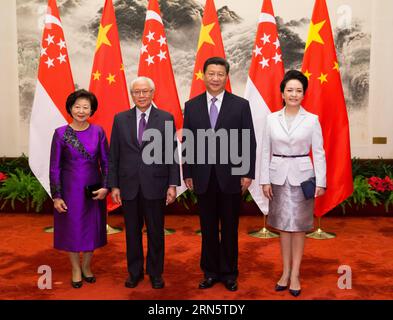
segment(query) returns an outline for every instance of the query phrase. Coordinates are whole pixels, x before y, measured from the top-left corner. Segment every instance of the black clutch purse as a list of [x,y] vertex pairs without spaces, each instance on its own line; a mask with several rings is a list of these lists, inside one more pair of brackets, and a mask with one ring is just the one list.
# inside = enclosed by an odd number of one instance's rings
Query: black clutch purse
[[311,178],[301,183],[301,187],[304,195],[307,200],[314,198],[316,189],[316,178],[314,177]]
[[101,184],[100,183],[96,183],[98,184],[89,185],[85,187],[85,196],[88,198],[92,198],[96,196],[96,195],[93,194],[93,191],[96,191],[100,189],[101,188]]

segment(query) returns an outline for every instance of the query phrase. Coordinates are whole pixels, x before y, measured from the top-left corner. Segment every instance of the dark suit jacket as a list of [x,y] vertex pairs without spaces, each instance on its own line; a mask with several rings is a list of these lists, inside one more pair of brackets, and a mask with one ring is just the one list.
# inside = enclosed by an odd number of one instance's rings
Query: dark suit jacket
[[173,157],[177,144],[174,140],[173,136],[165,136],[165,121],[172,121],[173,135],[176,131],[174,125],[174,117],[169,113],[158,109],[152,106],[145,131],[152,128],[160,130],[162,141],[162,164],[145,164],[142,159],[142,151],[154,140],[153,138],[139,145],[137,139],[136,108],[120,113],[115,116],[112,130],[110,146],[109,173],[108,177],[109,187],[113,187],[120,188],[121,196],[122,200],[133,200],[137,195],[138,190],[140,185],[143,194],[146,199],[162,199],[166,197],[167,188],[171,185],[180,185],[180,173],[179,166],[174,160],[172,164],[165,164],[165,150],[171,147],[170,153]]
[[[233,175],[231,169],[242,165],[234,164],[229,157],[228,164],[216,164],[214,165],[220,188],[224,193],[237,193],[241,191],[240,180],[241,177],[246,177],[254,179],[255,175],[256,143],[250,106],[248,101],[226,91],[223,100],[215,128],[216,132],[220,129],[234,129],[238,130],[238,138],[236,141],[228,142],[228,151],[236,144],[239,151],[238,154],[242,155],[242,142],[241,129],[250,129],[250,148],[249,152],[250,156],[250,166],[248,172],[241,176]],[[195,193],[200,194],[206,192],[208,185],[210,174],[213,164],[208,164],[207,160],[208,154],[207,146],[205,150],[205,164],[197,164],[197,129],[210,129],[211,127],[207,103],[206,92],[185,103],[184,120],[184,128],[191,130],[194,135],[194,164],[185,162],[183,166],[183,178],[193,178],[194,189]],[[217,159],[219,159],[220,149],[219,143],[217,143],[216,151]]]

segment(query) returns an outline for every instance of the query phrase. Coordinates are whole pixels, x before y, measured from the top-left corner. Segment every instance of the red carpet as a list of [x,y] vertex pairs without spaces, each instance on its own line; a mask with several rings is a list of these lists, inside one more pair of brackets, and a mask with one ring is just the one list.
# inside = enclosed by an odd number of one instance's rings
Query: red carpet
[[[176,233],[166,237],[165,290],[153,290],[147,276],[136,289],[124,288],[124,281],[127,275],[125,253],[125,233],[110,235],[108,246],[96,251],[93,269],[97,278],[97,284],[84,284],[81,289],[73,289],[70,285],[70,267],[67,255],[52,248],[52,234],[43,233],[43,228],[52,224],[52,216],[37,214],[1,214],[0,219],[0,299],[146,299],[180,300],[185,299],[249,299],[254,300],[277,299],[293,299],[288,292],[276,293],[273,288],[280,275],[281,263],[279,249],[279,239],[264,240],[248,236],[247,232],[261,228],[262,218],[255,216],[242,216],[240,221],[239,248],[239,290],[233,293],[227,291],[220,283],[211,289],[202,291],[196,288],[202,276],[199,266],[200,237],[194,233],[198,226],[198,216],[166,216],[166,227],[176,229]],[[337,238],[330,240],[317,240],[307,239],[301,273],[302,277],[302,295],[297,299],[393,299],[393,219],[384,217],[355,218],[351,217],[325,217],[323,221],[323,230],[337,233]],[[53,290],[41,290],[37,288],[37,281],[40,275],[36,271],[40,265],[49,265],[53,272]],[[336,286],[340,275],[336,272],[341,264],[352,267],[352,290],[341,290]],[[109,221],[112,226],[124,226],[122,215],[111,215]]]

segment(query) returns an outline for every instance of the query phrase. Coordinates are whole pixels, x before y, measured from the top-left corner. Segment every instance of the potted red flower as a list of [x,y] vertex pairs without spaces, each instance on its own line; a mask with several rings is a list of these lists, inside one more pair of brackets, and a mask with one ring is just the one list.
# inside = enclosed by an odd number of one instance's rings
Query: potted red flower
[[0,183],[5,182],[3,181],[7,180],[8,177],[5,173],[1,172],[0,173]]
[[393,205],[393,181],[388,175],[384,178],[376,177],[377,176],[373,176],[369,178],[368,177],[368,182],[371,187],[371,189],[376,191],[381,201],[384,203],[386,212],[390,211],[389,210],[389,206]]

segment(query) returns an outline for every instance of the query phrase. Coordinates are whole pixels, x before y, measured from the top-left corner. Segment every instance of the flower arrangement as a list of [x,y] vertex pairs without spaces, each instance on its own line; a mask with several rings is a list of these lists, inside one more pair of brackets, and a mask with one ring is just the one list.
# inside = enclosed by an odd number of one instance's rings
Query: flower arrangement
[[377,176],[373,176],[369,178],[368,179],[368,183],[371,187],[371,189],[376,191],[380,200],[384,203],[385,207],[385,209],[388,213],[389,209],[389,206],[393,205],[393,181],[388,175],[384,178],[376,177]]
[[344,213],[347,206],[352,207],[354,204],[357,208],[366,206],[369,203],[375,206],[382,204],[385,206],[385,211],[389,212],[390,207],[393,207],[393,165],[386,163],[382,158],[372,161],[373,160],[361,161],[355,157],[352,161],[352,167],[354,182],[354,189],[353,194],[340,205]]
[[368,178],[368,182],[373,190],[374,190],[380,193],[388,192],[393,191],[393,182],[391,178],[387,176],[383,179],[382,178],[373,176],[374,177]]
[[8,176],[4,173],[0,171],[0,183],[5,182],[3,181],[7,180]]

